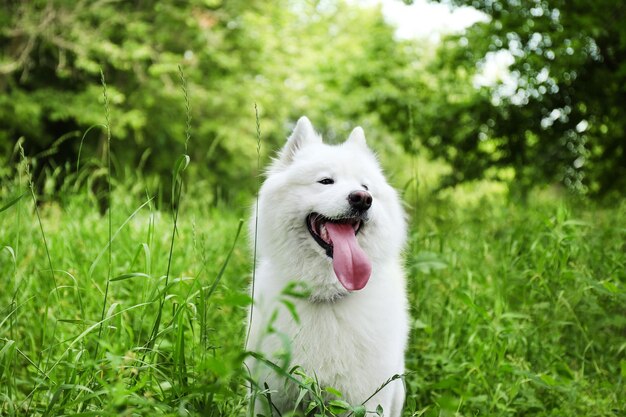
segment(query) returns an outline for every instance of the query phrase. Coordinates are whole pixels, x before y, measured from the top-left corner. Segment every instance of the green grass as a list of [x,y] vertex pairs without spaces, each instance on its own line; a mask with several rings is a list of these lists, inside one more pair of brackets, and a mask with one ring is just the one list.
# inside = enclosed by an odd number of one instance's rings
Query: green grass
[[[242,364],[251,258],[245,237],[236,238],[241,216],[247,216],[247,207],[216,207],[205,203],[197,190],[182,196],[166,291],[165,287],[174,219],[171,212],[157,209],[139,183],[113,187],[112,236],[109,289],[103,321],[101,317],[108,277],[108,216],[99,214],[96,196],[82,188],[39,204],[40,227],[32,200],[24,197],[0,213],[0,362],[0,414],[10,416],[43,415],[202,415],[245,416],[248,393]],[[413,319],[412,333],[407,356],[407,401],[405,415],[446,416],[572,416],[624,416],[626,364],[626,204],[614,208],[570,207],[566,202],[543,199],[524,206],[489,199],[468,207],[440,201],[422,202],[415,213],[406,257]],[[2,207],[25,190],[15,181],[2,187]],[[162,313],[161,326],[151,345],[150,338],[159,309]],[[53,281],[46,254],[46,243],[54,271]]]
[[[187,179],[191,113],[186,80],[179,70],[187,115],[184,148],[173,164],[172,180],[146,178],[128,168],[121,183],[111,174],[110,125],[106,83],[102,76],[107,146],[103,163],[92,159],[42,172],[35,188],[23,152],[20,167],[0,168],[0,416],[248,416],[248,374],[243,364],[254,252],[244,237],[242,218],[247,218],[251,207],[221,204],[206,193],[204,183]],[[412,328],[407,357],[405,416],[626,416],[626,202],[608,208],[538,192],[524,205],[506,200],[502,184],[484,182],[466,185],[435,197],[424,188],[442,166],[420,160],[420,173],[414,160],[403,154],[403,162],[411,159],[412,173],[405,172],[399,163],[391,173],[396,182],[406,184],[412,219],[406,257]],[[290,376],[309,392],[308,401],[322,401],[329,392],[338,397],[317,406],[316,415],[334,417],[349,409],[354,417],[364,416],[364,407],[343,403],[335,389],[319,386],[315,378],[295,371]],[[257,113],[257,166],[260,162],[261,131]],[[237,201],[252,203],[253,196],[239,196]]]
[[[98,415],[132,415],[134,409],[141,415],[177,414],[179,406],[227,414],[245,402],[240,369],[241,346],[246,314],[249,265],[245,239],[237,239],[230,263],[218,285],[212,289],[236,237],[241,213],[204,207],[201,201],[182,206],[170,269],[170,279],[164,292],[173,223],[172,213],[154,210],[152,203],[140,197],[143,190],[118,187],[113,194],[111,277],[103,322],[101,318],[108,276],[108,218],[100,215],[94,195],[80,193],[64,197],[62,203],[42,203],[39,209],[57,284],[51,278],[45,247],[31,200],[23,199],[0,214],[0,263],[2,292],[0,296],[0,415],[61,415],[98,410]],[[162,323],[151,350],[146,349],[163,298]],[[102,334],[97,338],[101,322]]]
[[417,415],[580,416],[625,416],[626,340],[626,205],[612,209],[584,208],[574,210],[562,201],[542,201],[523,206],[483,202],[474,207],[449,206],[426,211],[417,219],[407,257],[414,320],[407,367],[416,373],[406,379],[409,388],[408,409],[420,410]]
[[[111,124],[106,82],[102,74],[106,143],[103,161],[89,159],[42,172],[35,185],[19,139],[22,161],[17,167],[0,168],[0,416],[249,416],[248,374],[243,364],[254,253],[241,230],[251,207],[226,205],[208,195],[202,182],[187,179],[188,148],[191,137],[191,112],[186,79],[179,67],[186,112],[185,147],[173,163],[172,180],[146,178],[126,166],[121,182],[112,174]],[[413,166],[409,174],[397,160],[391,177],[406,185],[412,220],[406,258],[412,329],[407,358],[405,416],[626,416],[626,204],[604,207],[539,192],[524,205],[504,199],[502,184],[485,182],[470,184],[434,197],[424,188],[441,168],[440,164],[419,160],[424,169],[417,171],[417,159],[395,154]],[[308,402],[318,400],[315,416],[337,416],[347,409],[355,417],[365,414],[363,406],[341,402],[341,394],[295,369],[289,376],[309,392]],[[256,106],[257,172],[260,164],[261,130]],[[237,199],[252,204],[253,196],[243,196]]]

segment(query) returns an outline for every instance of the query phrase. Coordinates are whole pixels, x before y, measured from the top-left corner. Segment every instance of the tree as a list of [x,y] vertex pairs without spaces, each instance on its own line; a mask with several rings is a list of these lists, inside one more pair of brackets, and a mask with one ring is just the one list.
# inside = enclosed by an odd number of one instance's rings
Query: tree
[[[187,2],[99,2],[60,0],[45,2],[30,0],[21,2],[3,1],[0,17],[0,150],[9,154],[18,138],[25,137],[27,154],[46,153],[39,166],[75,165],[82,135],[90,126],[103,123],[104,115],[100,68],[106,77],[110,106],[115,166],[122,168],[140,166],[145,174],[168,176],[176,155],[182,153],[185,136],[185,104],[180,88],[178,65],[183,68],[189,88],[193,135],[188,152],[194,162],[189,169],[206,183],[207,194],[229,197],[255,186],[256,157],[254,103],[260,108],[263,143],[262,152],[271,152],[281,146],[290,128],[288,123],[307,113],[329,137],[342,135],[359,122],[391,141],[396,137],[392,130],[394,115],[405,112],[410,73],[406,70],[411,61],[403,45],[393,39],[393,29],[385,23],[378,8],[363,8],[347,2],[251,1],[194,0]],[[105,133],[93,128],[86,137],[80,158],[103,154]],[[113,175],[124,176],[123,168]]]
[[[606,0],[588,2],[579,0],[452,0],[453,5],[474,7],[488,15],[488,21],[475,24],[463,34],[448,37],[442,45],[432,69],[440,74],[428,91],[434,102],[422,113],[419,133],[425,138],[424,145],[451,163],[453,170],[449,183],[485,177],[510,180],[511,187],[525,194],[532,185],[559,181],[577,192],[596,196],[623,192],[626,188],[626,41],[626,3]],[[492,69],[499,62],[499,70]]]

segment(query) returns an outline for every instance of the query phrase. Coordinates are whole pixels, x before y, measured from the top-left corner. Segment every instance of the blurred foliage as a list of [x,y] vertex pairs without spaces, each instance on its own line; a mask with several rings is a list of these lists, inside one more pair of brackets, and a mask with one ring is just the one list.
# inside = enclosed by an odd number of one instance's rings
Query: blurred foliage
[[[449,184],[483,177],[510,180],[515,190],[523,195],[536,183],[559,182],[580,194],[621,196],[626,187],[626,156],[624,135],[626,127],[626,28],[626,8],[623,2],[603,0],[592,3],[580,0],[451,0],[454,6],[471,6],[485,13],[488,19],[473,26],[464,34],[448,37],[443,44],[431,69],[437,76],[429,86],[430,106],[425,106],[424,123],[418,125],[428,148],[451,163],[454,169]],[[496,70],[492,65],[499,60],[505,65]]]
[[[385,23],[378,9],[363,9],[338,2],[240,1],[196,0],[187,2],[49,1],[4,1],[0,12],[0,118],[0,148],[9,156],[18,137],[24,137],[27,154],[33,155],[46,150],[49,164],[56,165],[77,160],[81,136],[90,126],[104,123],[104,115],[100,68],[105,74],[111,111],[112,151],[119,167],[167,175],[185,140],[185,105],[180,86],[178,65],[182,65],[190,95],[193,138],[189,148],[197,178],[203,178],[214,195],[228,197],[232,190],[250,189],[255,183],[256,157],[254,103],[260,108],[264,153],[281,145],[290,129],[289,122],[306,113],[331,140],[348,132],[357,123],[371,127],[394,144],[393,135],[384,135],[399,110],[405,111],[410,86],[409,57],[414,52],[393,40],[393,29]],[[103,130],[92,129],[85,139],[81,158],[97,156],[103,159],[105,135]]]
[[341,0],[324,1],[196,0],[185,2],[138,1],[0,0],[0,151],[10,163],[0,165],[0,176],[18,160],[14,145],[22,137],[27,156],[32,157],[39,188],[56,189],[50,178],[62,179],[76,169],[84,131],[80,165],[92,172],[101,172],[106,150],[104,129],[88,129],[104,123],[104,103],[100,75],[101,68],[107,81],[113,139],[114,178],[126,178],[130,172],[141,172],[166,191],[159,178],[169,177],[177,154],[183,153],[187,118],[178,67],[183,69],[190,94],[192,137],[189,146],[191,179],[202,184],[210,201],[250,195],[256,183],[257,155],[254,103],[260,111],[262,165],[283,142],[294,120],[306,113],[330,142],[342,139],[357,123],[364,127],[371,143],[401,184],[416,176],[414,155],[442,160],[450,165],[440,187],[481,179],[503,182],[523,196],[535,185],[561,183],[578,194],[619,196],[626,187],[626,153],[624,149],[626,74],[625,7],[619,2],[593,2],[554,0],[453,0],[450,5],[468,5],[485,13],[487,18],[460,34],[448,36],[438,45],[422,40],[405,41],[394,38],[394,28],[385,22],[379,9]]

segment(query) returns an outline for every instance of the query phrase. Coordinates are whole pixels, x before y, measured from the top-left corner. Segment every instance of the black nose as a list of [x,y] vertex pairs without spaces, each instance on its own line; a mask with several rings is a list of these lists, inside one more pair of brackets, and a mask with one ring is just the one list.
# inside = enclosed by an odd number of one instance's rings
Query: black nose
[[373,198],[368,192],[362,190],[358,190],[350,193],[348,197],[348,200],[351,207],[352,208],[358,211],[363,212],[369,209],[371,206]]

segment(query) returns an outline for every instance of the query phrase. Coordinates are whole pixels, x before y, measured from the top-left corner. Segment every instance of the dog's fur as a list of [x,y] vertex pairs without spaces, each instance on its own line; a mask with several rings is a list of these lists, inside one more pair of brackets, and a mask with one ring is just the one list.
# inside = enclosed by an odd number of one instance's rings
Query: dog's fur
[[[396,191],[387,184],[374,154],[367,146],[361,127],[355,128],[344,143],[333,146],[324,144],[306,117],[302,116],[278,157],[269,168],[266,179],[259,193],[258,210],[251,222],[251,240],[257,243],[257,256],[254,307],[248,349],[259,352],[288,370],[297,364],[309,375],[315,375],[322,386],[330,386],[342,392],[345,400],[353,404],[361,404],[392,376],[404,373],[404,354],[408,333],[408,317],[404,275],[401,256],[406,234],[405,216]],[[327,219],[342,221],[347,218],[355,218],[356,240],[371,264],[371,278],[360,276],[357,284],[349,280],[340,281],[334,267],[335,259],[318,243],[309,229],[311,213],[319,213]],[[292,410],[298,394],[298,387],[261,362],[252,360],[247,363],[262,388],[266,382],[272,391],[271,398],[275,407],[282,411]],[[400,416],[405,395],[402,380],[394,380],[366,403],[368,410],[372,410],[380,403],[386,416]],[[303,299],[284,296],[283,290],[292,282],[306,286],[308,293]],[[350,202],[354,191],[357,196],[372,195],[371,207],[355,211]],[[266,399],[257,399],[256,411],[269,415]],[[354,273],[368,274],[366,266]],[[297,316],[286,306],[295,306]]]

